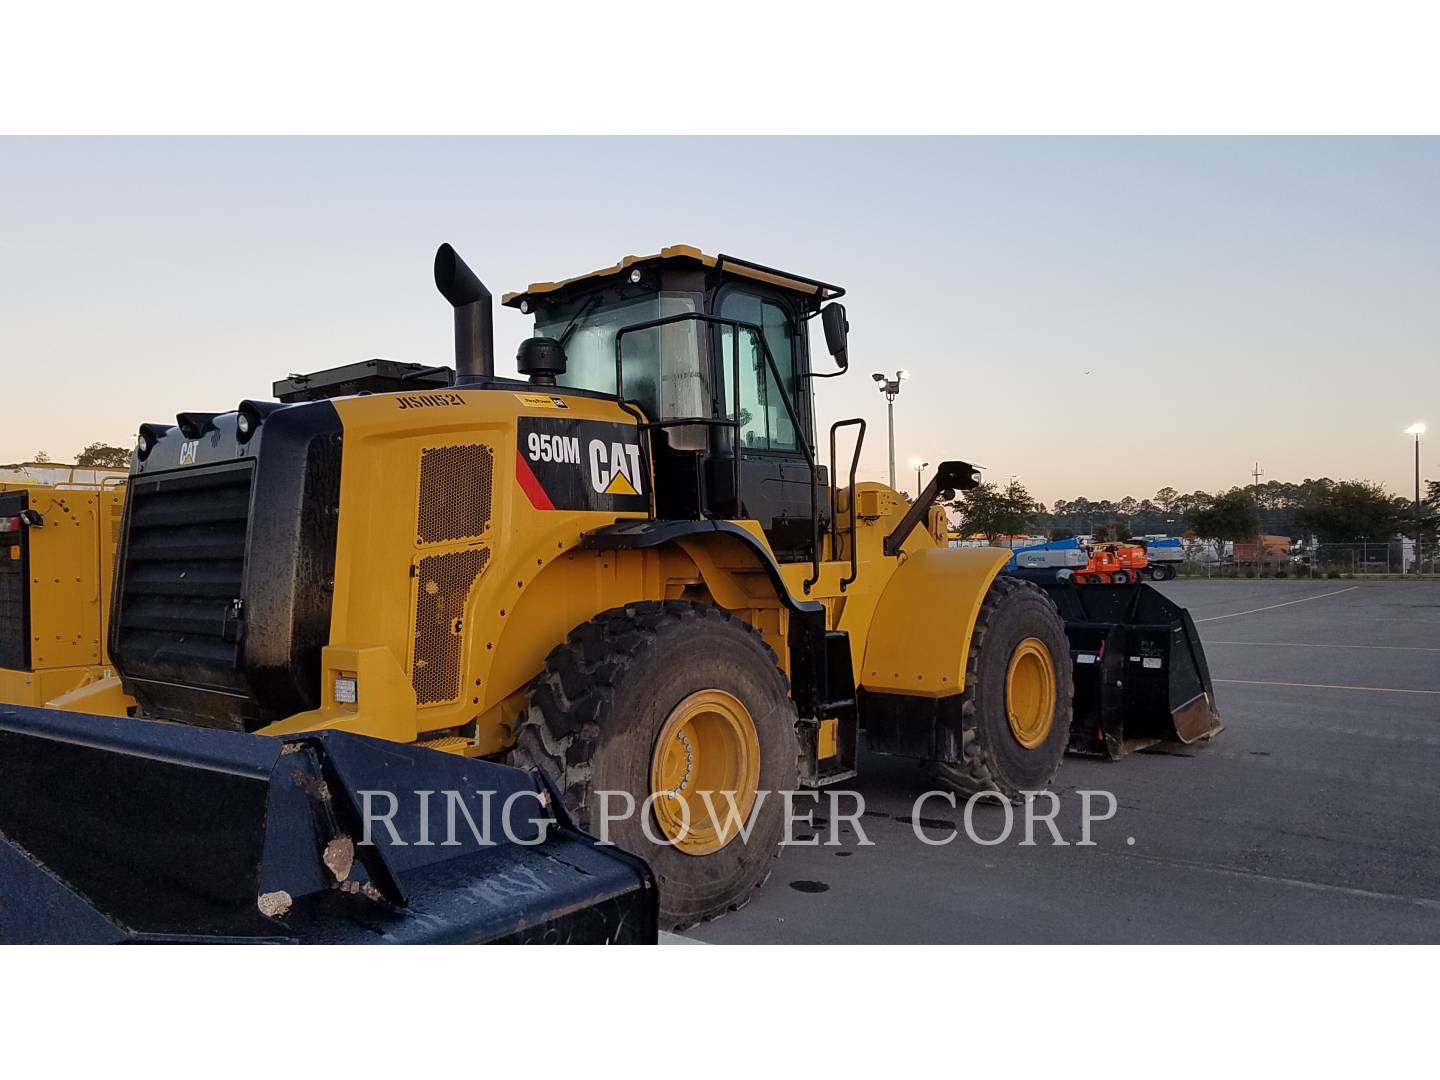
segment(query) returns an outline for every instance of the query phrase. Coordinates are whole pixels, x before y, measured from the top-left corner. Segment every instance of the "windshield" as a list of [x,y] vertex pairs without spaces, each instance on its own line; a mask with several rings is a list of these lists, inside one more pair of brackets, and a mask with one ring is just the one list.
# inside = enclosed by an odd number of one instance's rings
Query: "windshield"
[[[637,402],[653,419],[706,416],[711,412],[708,378],[699,355],[699,322],[688,321],[628,334],[622,340],[624,352],[624,398]],[[537,312],[535,335],[561,339],[578,309],[584,311],[565,343],[568,371],[556,381],[562,385],[610,394],[615,394],[615,343],[617,332],[624,327],[697,310],[693,296],[686,293],[662,292],[634,299],[594,303],[586,309],[584,301],[564,307],[558,312]]]

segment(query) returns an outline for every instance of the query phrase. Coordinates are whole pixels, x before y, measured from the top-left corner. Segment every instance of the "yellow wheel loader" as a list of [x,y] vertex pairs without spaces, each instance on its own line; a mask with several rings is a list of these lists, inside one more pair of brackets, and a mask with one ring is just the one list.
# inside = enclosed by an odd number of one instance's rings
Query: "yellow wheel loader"
[[110,675],[105,640],[124,494],[123,472],[110,481],[91,483],[0,483],[0,702],[36,706]]
[[[520,381],[494,375],[490,292],[447,244],[435,256],[435,284],[455,309],[456,368],[453,386],[424,385],[435,369],[394,374],[412,390],[349,371],[330,380],[350,396],[328,398],[326,372],[302,377],[305,401],[245,401],[228,413],[191,413],[140,428],[125,517],[109,643],[118,678],[69,697],[64,708],[141,726],[152,749],[128,757],[204,770],[207,738],[304,748],[322,758],[352,741],[391,744],[414,769],[396,772],[386,790],[432,795],[425,759],[532,766],[576,826],[645,857],[656,875],[662,924],[681,927],[743,904],[767,876],[783,828],[783,792],[854,776],[860,727],[870,752],[918,758],[942,784],[1014,798],[1051,782],[1071,734],[1073,675],[1067,628],[1046,588],[1002,573],[1008,551],[949,548],[942,499],[978,483],[978,471],[961,460],[944,461],[914,504],[886,486],[855,481],[865,422],[845,420],[829,428],[827,462],[819,457],[812,382],[847,370],[847,321],[837,285],[681,245],[566,281],[539,283],[502,299],[536,321],[517,353]],[[8,719],[15,756],[28,738],[68,747],[70,734],[44,735],[47,713]],[[336,776],[333,788],[353,810],[323,836],[354,839],[359,787]],[[810,323],[819,320],[830,363],[812,354]],[[131,736],[118,727],[109,746],[122,755]],[[284,928],[295,922],[271,903],[267,916]],[[273,780],[274,759],[252,770]]]

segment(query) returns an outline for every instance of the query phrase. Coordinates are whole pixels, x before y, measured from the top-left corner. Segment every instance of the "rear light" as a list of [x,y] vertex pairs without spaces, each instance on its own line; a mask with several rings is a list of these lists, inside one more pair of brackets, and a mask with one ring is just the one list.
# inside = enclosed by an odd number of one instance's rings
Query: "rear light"
[[337,704],[354,705],[358,700],[358,679],[352,675],[342,675],[336,677],[334,681],[334,697]]
[[20,546],[16,545],[12,545],[9,549],[9,558],[13,561],[20,561],[22,557],[22,552]]
[[21,525],[21,519],[17,516],[0,517],[0,532],[11,533],[19,532]]

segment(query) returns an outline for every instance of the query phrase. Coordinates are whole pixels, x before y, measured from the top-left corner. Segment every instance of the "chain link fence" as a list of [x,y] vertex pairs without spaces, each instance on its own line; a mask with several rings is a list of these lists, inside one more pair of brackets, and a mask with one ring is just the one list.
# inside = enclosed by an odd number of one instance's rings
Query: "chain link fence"
[[1440,578],[1440,543],[1427,543],[1417,546],[1413,540],[1392,539],[1387,541],[1321,544],[1311,546],[1293,545],[1287,553],[1269,549],[1258,559],[1251,548],[1236,559],[1233,546],[1197,541],[1187,543],[1184,561],[1175,567],[1181,577],[1273,578],[1325,579],[1427,577]]

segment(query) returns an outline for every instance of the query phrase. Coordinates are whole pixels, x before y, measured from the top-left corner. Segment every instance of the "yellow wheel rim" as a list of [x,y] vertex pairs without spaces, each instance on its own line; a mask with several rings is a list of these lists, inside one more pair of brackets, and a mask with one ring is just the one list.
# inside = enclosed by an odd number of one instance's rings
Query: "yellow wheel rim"
[[1034,749],[1044,743],[1052,729],[1056,697],[1056,680],[1053,660],[1047,646],[1037,638],[1029,637],[1019,643],[1010,658],[1006,676],[1006,708],[1010,728],[1016,740],[1026,749]]
[[760,769],[759,741],[754,722],[746,707],[730,693],[712,688],[689,695],[671,711],[657,738],[652,755],[650,778],[653,812],[664,835],[680,852],[701,857],[726,847],[749,817],[755,803]]

